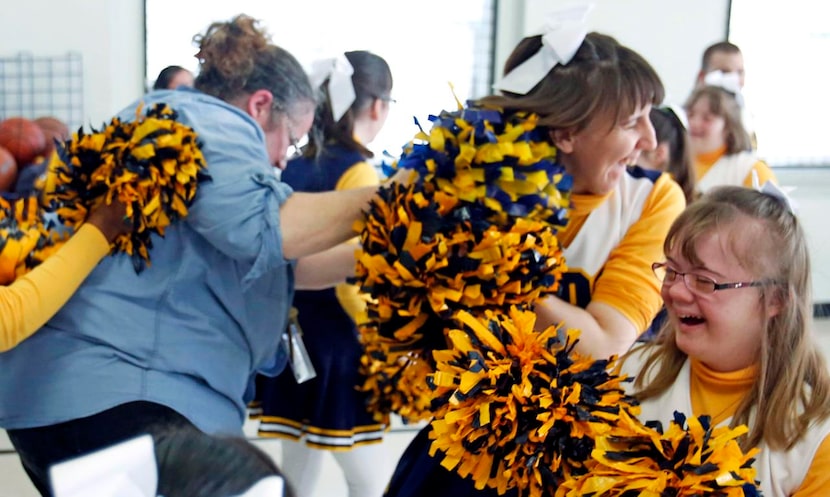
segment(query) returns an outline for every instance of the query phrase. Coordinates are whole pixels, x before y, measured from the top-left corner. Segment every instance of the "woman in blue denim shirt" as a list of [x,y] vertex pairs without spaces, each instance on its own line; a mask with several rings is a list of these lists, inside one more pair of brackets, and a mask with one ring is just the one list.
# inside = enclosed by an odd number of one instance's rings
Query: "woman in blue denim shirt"
[[273,167],[285,167],[287,147],[309,131],[314,115],[315,94],[301,66],[291,54],[273,44],[255,20],[242,14],[229,21],[213,24],[197,38],[201,68],[194,87],[150,92],[118,115],[124,121],[135,119],[137,107],[165,103],[177,113],[179,121],[196,130],[211,181],[203,182],[185,220],[172,224],[162,238],[154,235],[150,254],[153,264],[137,275],[128,256],[120,255],[104,259],[64,308],[36,334],[0,357],[0,425],[7,430],[26,470],[41,493],[49,496],[48,468],[52,464],[158,428],[191,424],[209,434],[241,434],[250,379],[256,372],[273,375],[281,372],[287,358],[279,343],[295,288],[319,288],[343,281],[354,269],[353,248],[335,247],[353,236],[352,226],[375,192],[375,187],[323,193],[296,193],[278,180]]

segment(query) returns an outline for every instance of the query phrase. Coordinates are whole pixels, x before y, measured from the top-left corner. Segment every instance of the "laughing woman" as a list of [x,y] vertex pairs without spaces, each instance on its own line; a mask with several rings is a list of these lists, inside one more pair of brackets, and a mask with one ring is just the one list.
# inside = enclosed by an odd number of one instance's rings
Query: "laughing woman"
[[[652,105],[662,102],[664,87],[654,69],[638,54],[605,34],[591,33],[584,38],[569,61],[547,69],[524,86],[508,84],[516,79],[511,76],[525,71],[524,63],[539,53],[551,50],[541,35],[529,37],[520,42],[506,62],[501,94],[483,98],[476,105],[499,109],[507,116],[520,111],[539,115],[538,126],[546,128],[549,141],[557,150],[557,159],[573,178],[572,207],[566,228],[558,234],[569,270],[562,278],[560,295],[536,303],[537,329],[556,323],[583,331],[576,350],[599,358],[624,353],[647,327],[661,306],[659,287],[651,272],[651,262],[661,256],[662,244],[671,223],[684,208],[684,196],[678,185],[667,174],[633,167],[641,153],[657,146],[649,115]],[[496,494],[492,489],[477,491],[471,482],[440,466],[440,457],[428,456],[430,427],[421,431],[402,457],[386,495],[392,497]]]

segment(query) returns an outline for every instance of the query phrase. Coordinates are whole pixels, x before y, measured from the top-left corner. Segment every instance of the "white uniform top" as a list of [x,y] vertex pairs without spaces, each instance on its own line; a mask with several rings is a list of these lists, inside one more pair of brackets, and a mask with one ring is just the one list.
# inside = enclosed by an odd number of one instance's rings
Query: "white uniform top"
[[741,152],[737,154],[725,155],[722,157],[708,170],[704,176],[697,181],[696,188],[701,193],[705,193],[712,188],[716,186],[728,185],[735,186],[743,186],[747,176],[759,159],[752,152]]
[[604,196],[581,194],[572,196],[571,218],[568,225],[559,235],[567,267],[561,282],[560,297],[572,304],[584,308],[591,302],[601,302],[619,311],[641,331],[646,329],[662,304],[659,293],[659,285],[651,270],[651,263],[662,259],[663,242],[671,224],[685,206],[683,194],[679,187],[667,174],[631,166],[623,176],[614,191]]
[[[754,464],[764,497],[788,497],[800,487],[809,469],[816,451],[830,432],[830,419],[823,422],[811,425],[807,434],[798,441],[791,450],[771,450],[762,443]],[[659,420],[666,429],[673,419],[675,410],[688,416],[693,416],[690,388],[691,383],[690,362],[687,358],[671,387],[658,397],[649,399],[641,403],[642,410],[639,419],[642,421]],[[653,347],[647,346],[640,351],[635,352],[623,362],[622,372],[633,377],[639,372],[647,354]],[[625,383],[629,394],[633,393],[633,383]],[[732,418],[728,418],[717,426],[727,426]]]

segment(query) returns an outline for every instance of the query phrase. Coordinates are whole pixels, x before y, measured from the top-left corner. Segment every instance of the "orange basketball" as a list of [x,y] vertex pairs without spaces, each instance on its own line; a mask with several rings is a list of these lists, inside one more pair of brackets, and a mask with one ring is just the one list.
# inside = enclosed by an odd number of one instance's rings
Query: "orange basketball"
[[43,155],[48,156],[55,150],[55,140],[62,142],[69,140],[71,136],[67,125],[60,119],[50,116],[36,118],[34,122],[40,127],[44,134],[46,139],[46,146]]
[[4,147],[11,153],[19,167],[24,167],[30,164],[39,156],[43,154],[46,148],[46,138],[40,127],[32,121],[21,117],[13,117],[0,122],[0,146]]
[[0,192],[7,192],[12,190],[16,183],[18,173],[18,169],[14,158],[10,152],[4,148],[0,146]]

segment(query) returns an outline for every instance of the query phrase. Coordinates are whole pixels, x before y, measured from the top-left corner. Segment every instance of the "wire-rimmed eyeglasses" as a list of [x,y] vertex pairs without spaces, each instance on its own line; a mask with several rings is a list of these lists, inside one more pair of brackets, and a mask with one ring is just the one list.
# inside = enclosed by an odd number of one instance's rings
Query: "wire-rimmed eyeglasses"
[[286,127],[289,143],[286,153],[287,160],[294,159],[302,155],[301,142],[300,144],[301,139],[296,137],[292,128],[286,120]]
[[764,286],[773,282],[767,280],[759,281],[719,283],[708,277],[689,272],[685,273],[680,272],[669,266],[667,262],[656,262],[652,264],[652,269],[654,273],[661,282],[663,286],[671,286],[681,277],[687,289],[694,293],[704,295],[710,295],[718,291],[722,290]]
[[397,103],[397,100],[387,95],[385,96],[373,95],[373,97],[384,102],[395,104],[393,103]]

